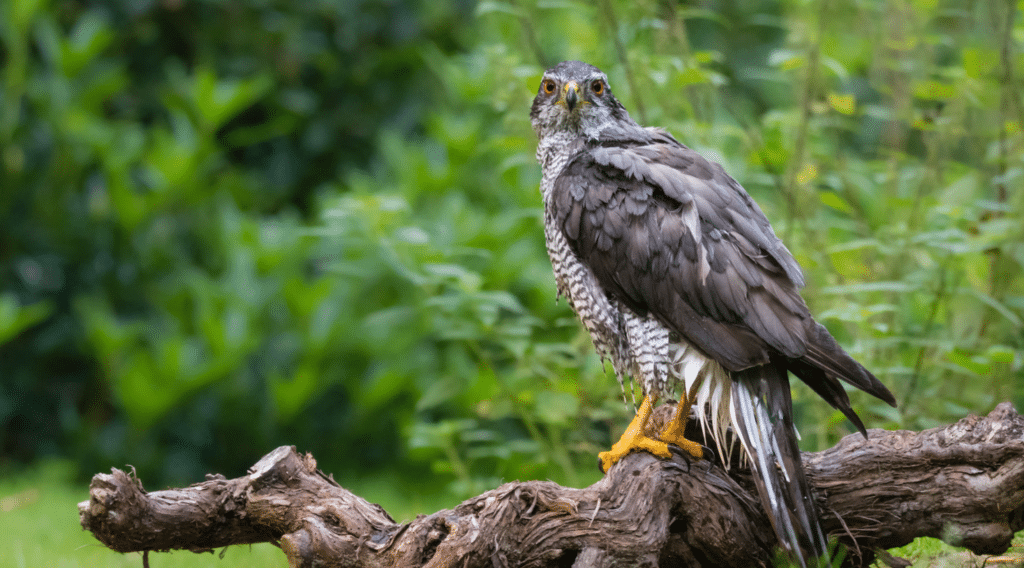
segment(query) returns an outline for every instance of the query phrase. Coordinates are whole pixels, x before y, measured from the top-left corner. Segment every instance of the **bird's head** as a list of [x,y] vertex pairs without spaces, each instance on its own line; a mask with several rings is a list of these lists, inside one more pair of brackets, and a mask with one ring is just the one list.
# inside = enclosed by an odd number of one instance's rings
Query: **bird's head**
[[612,94],[605,74],[595,66],[579,61],[565,61],[545,71],[531,109],[531,123],[539,138],[543,138],[554,133],[565,132],[596,139],[606,127],[624,123],[634,124],[621,104]]

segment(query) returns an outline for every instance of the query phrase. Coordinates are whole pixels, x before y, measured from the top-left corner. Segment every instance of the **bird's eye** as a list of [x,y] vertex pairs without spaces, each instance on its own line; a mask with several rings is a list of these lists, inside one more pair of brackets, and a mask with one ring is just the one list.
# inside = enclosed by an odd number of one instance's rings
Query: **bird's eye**
[[604,89],[603,82],[599,80],[595,80],[591,85],[591,89],[593,93],[597,95],[601,95]]
[[555,92],[556,88],[556,85],[554,81],[550,79],[545,79],[542,84],[542,88],[544,92],[549,94]]

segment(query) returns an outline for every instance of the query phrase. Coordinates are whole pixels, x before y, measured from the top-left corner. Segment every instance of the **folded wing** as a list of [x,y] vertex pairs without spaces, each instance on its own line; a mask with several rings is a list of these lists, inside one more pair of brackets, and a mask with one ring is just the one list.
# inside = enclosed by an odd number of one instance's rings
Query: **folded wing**
[[825,328],[813,320],[799,292],[804,282],[798,263],[774,233],[762,211],[739,184],[716,165],[659,131],[643,142],[607,141],[575,154],[554,184],[554,216],[576,255],[588,266],[606,291],[639,314],[651,314],[729,371],[738,371],[778,360],[864,431],[839,380],[843,380],[893,405],[893,395],[869,372],[841,349]]

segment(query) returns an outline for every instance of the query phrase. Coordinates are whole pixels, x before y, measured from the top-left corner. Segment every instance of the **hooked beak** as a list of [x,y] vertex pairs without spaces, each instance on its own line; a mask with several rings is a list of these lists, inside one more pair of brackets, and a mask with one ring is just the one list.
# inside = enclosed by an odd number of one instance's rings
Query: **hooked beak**
[[580,87],[575,81],[571,81],[566,83],[563,90],[563,99],[570,113],[572,112],[579,102]]

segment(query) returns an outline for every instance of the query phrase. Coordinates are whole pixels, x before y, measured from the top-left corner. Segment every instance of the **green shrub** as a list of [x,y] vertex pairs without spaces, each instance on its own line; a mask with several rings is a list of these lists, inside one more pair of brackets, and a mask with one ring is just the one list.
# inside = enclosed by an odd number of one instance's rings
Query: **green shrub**
[[[296,444],[340,476],[395,471],[402,487],[467,496],[511,478],[548,478],[579,485],[595,478],[594,457],[631,415],[567,306],[555,303],[553,278],[544,251],[529,105],[544,66],[566,58],[584,58],[607,70],[615,93],[641,123],[665,126],[684,142],[725,165],[758,201],[807,272],[806,298],[821,321],[898,395],[897,411],[853,392],[854,405],[871,426],[922,428],[985,411],[1004,399],[1022,403],[1021,148],[1019,17],[996,6],[931,2],[903,3],[714,2],[695,9],[661,2],[534,3],[328,2],[61,3],[15,0],[0,6],[0,402],[0,457],[25,462],[45,453],[73,457],[84,475],[132,462],[149,484],[193,481],[209,470],[235,475],[277,444]],[[852,428],[806,389],[797,387],[794,399],[806,448],[830,445]]]

